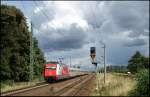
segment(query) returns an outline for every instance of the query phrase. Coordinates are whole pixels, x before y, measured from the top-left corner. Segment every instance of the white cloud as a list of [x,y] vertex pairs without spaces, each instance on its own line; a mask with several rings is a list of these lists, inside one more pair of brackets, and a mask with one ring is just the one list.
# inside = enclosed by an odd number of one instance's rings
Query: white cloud
[[[49,48],[50,53],[48,59],[53,59],[52,57],[58,58],[60,56],[64,56],[64,57],[68,56],[66,53],[70,52],[73,58],[72,60],[74,64],[79,62],[79,60],[84,60],[84,64],[90,64],[89,55],[89,48],[96,45],[98,54],[96,55],[98,59],[103,53],[102,45],[97,42],[102,40],[105,41],[107,48],[107,63],[114,64],[126,64],[130,56],[137,50],[139,50],[145,54],[150,51],[146,49],[149,42],[147,41],[148,39],[147,19],[148,11],[147,12],[148,5],[144,2],[139,2],[141,3],[135,2],[119,2],[109,1],[111,2],[103,1],[85,1],[87,2],[79,1],[44,1],[44,6],[40,6],[39,8],[35,8],[36,13],[35,17],[41,19],[39,20],[36,19],[35,23],[40,21],[38,29],[42,31],[36,34],[38,39],[43,48],[47,47],[51,48],[48,44],[54,47],[52,52]],[[41,18],[42,11],[45,11],[48,16],[51,20],[46,20],[43,14]],[[67,51],[66,48],[70,48]],[[63,53],[60,52],[63,51]]]
[[[53,28],[56,29],[62,28],[66,29],[70,27],[70,25],[75,23],[78,26],[85,30],[88,28],[88,25],[87,21],[82,18],[82,15],[80,9],[79,10],[78,5],[74,4],[70,3],[72,2],[68,2],[64,1],[66,2],[60,1],[62,2],[53,2],[53,11],[54,9],[56,13],[54,16],[54,19],[53,20],[48,22],[48,26]],[[51,9],[52,7],[50,4],[51,3],[47,3],[45,0],[44,4],[45,4],[47,8]],[[51,11],[50,9],[49,11]],[[51,6],[48,6],[49,5]]]
[[43,10],[43,7],[36,7],[34,11],[35,15],[36,14],[42,10]]
[[[104,41],[106,45],[106,58],[107,56],[106,64],[116,64],[120,65],[123,64],[127,64],[128,60],[135,52],[137,50],[141,51],[145,55],[149,56],[149,15],[149,5],[148,1],[41,1],[36,3],[40,6],[33,6],[30,1],[25,5],[28,10],[33,13],[28,14],[31,19],[33,23],[34,29],[34,35],[38,39],[40,48],[44,51],[47,60],[58,60],[59,57],[64,57],[67,64],[69,64],[69,57],[71,54],[72,60],[72,64],[78,64],[81,60],[85,67],[92,68],[89,53],[91,46],[95,46],[97,51],[97,59],[95,60],[100,60],[100,56],[103,55],[103,51],[102,46],[98,41]],[[13,3],[9,3],[17,5],[15,6],[21,5]],[[30,8],[32,5],[33,10]],[[21,8],[23,7],[18,7]]]

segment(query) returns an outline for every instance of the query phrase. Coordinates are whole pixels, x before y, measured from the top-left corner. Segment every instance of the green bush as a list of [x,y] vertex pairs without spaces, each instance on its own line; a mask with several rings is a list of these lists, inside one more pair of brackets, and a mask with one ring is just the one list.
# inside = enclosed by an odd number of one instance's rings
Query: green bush
[[149,69],[142,69],[144,70],[140,70],[137,74],[137,81],[136,94],[140,96],[149,96],[150,92],[149,91],[149,85],[150,87],[149,80]]

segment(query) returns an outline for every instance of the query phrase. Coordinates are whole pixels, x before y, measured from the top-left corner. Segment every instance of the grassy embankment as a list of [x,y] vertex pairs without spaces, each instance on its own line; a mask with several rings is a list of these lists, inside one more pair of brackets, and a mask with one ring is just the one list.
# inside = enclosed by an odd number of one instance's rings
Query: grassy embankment
[[[135,87],[137,82],[136,81],[134,78],[125,74],[117,73],[107,73],[106,82],[106,83],[104,86],[103,76],[102,72],[101,74],[96,75],[99,77],[97,78],[99,79],[95,80],[95,87],[96,87],[91,94],[91,96],[128,96],[130,91],[134,90]],[[98,88],[97,86],[98,83]]]
[[36,84],[44,81],[44,79],[42,78],[38,79],[34,79],[33,81],[27,82],[15,82],[11,80],[8,80],[4,82],[1,82],[1,92],[4,92],[18,89],[31,86],[36,85]]

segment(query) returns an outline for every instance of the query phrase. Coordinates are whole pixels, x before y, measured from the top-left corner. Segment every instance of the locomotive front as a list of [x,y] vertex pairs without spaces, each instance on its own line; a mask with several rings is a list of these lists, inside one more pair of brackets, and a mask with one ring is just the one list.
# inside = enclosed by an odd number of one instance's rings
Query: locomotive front
[[58,62],[49,62],[51,63],[47,63],[45,64],[44,73],[44,77],[47,82],[51,82],[56,81],[60,79],[68,78],[69,76],[69,71],[68,66]]

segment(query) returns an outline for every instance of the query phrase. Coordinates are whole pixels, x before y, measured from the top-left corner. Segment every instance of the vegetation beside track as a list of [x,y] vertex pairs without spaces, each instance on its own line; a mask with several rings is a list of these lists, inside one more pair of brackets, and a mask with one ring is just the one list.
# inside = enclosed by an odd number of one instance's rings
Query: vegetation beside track
[[[107,72],[109,72],[106,77],[106,84],[103,83],[103,75],[99,73],[96,82],[96,88],[92,94],[92,95],[105,96],[148,96],[150,95],[149,84],[149,57],[147,57],[143,55],[138,51],[132,56],[128,62],[127,71],[129,71],[128,74],[122,73],[119,71],[121,73],[112,73],[111,67],[110,70]],[[97,83],[98,80],[99,83]],[[97,87],[98,85],[100,87]]]
[[[114,73],[108,73],[107,75],[106,82],[104,85],[103,78],[103,74],[101,73],[102,74],[97,74],[98,78],[98,79],[95,80],[95,84],[96,82],[95,87],[96,87],[91,94],[93,96],[128,96],[129,92],[133,90],[134,90],[135,87],[137,82],[136,81],[136,80],[129,76],[124,74],[118,73],[120,74]],[[98,83],[98,88],[97,86]]]
[[9,80],[2,82],[1,83],[1,92],[5,92],[14,90],[23,88],[33,86],[39,83],[44,82],[44,80],[41,76],[40,80],[39,78],[37,78],[29,82],[23,81],[25,82],[14,82],[13,80]]
[[128,95],[135,96],[149,96],[150,94],[149,90],[150,92],[149,88],[150,90],[149,85],[150,87],[149,78],[149,69],[143,69],[139,71],[136,75],[137,84],[134,90],[130,92],[130,94]]

